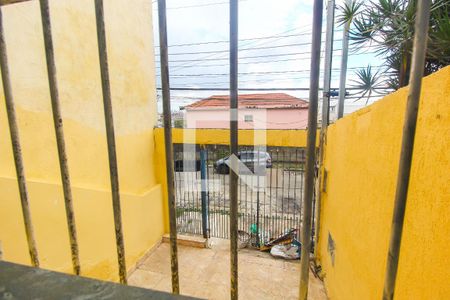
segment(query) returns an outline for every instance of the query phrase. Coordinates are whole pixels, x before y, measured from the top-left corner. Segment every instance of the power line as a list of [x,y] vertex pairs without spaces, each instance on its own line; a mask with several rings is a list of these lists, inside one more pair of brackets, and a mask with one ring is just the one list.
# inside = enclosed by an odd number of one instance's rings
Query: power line
[[[297,37],[307,35],[311,35],[311,32],[304,32],[302,33],[286,35],[276,35],[260,37],[241,39],[239,39],[239,42],[250,41],[261,40],[277,38],[282,38]],[[198,42],[192,43],[176,44],[170,45],[167,47],[184,47],[201,45],[214,44],[225,43],[229,43],[229,41],[227,40],[220,40],[216,41],[212,41]],[[156,44],[155,48],[159,48],[161,46],[157,45]]]
[[[239,57],[239,60],[244,59],[261,58],[272,57],[289,56],[305,54],[310,54],[310,52],[295,52],[291,53],[287,53],[273,54],[261,55],[251,56]],[[194,62],[213,61],[218,61],[229,60],[229,58],[213,58],[209,59],[207,58],[201,59],[203,58],[199,58],[195,59],[177,60],[172,60],[168,61],[171,63],[180,62]],[[370,54],[374,54],[377,52],[372,51],[371,52],[355,53],[349,54],[350,56],[355,55]],[[341,49],[334,49],[335,52],[343,50]],[[309,59],[309,57],[308,57],[304,59]]]
[[[170,77],[192,77],[196,76],[223,75],[229,75],[228,73],[226,74],[215,73],[209,74],[208,73],[204,75],[194,74],[171,74]],[[373,54],[376,52],[362,52],[364,53],[359,53],[351,54],[348,56],[354,56],[368,54]],[[311,58],[309,57],[300,57],[302,58],[288,59],[293,61],[308,60]],[[286,53],[284,54],[278,54],[272,56],[296,55],[299,53]],[[257,64],[262,62],[248,62],[246,63],[240,63],[243,64]],[[271,55],[262,55],[260,56],[255,56],[251,58],[262,57],[266,57]],[[335,57],[339,57],[341,55],[335,55]],[[227,66],[227,64],[223,64],[222,66]],[[196,66],[189,66],[189,68],[194,67]],[[156,76],[160,76],[160,74],[156,74]],[[246,57],[244,57],[239,58],[242,59]]]
[[[309,72],[309,70],[285,70],[281,71],[273,71],[243,72],[239,72],[238,75],[259,75],[274,74],[285,75],[283,74],[300,73]],[[174,74],[169,76],[172,77],[201,77],[206,76],[210,77],[217,76],[227,76],[230,74],[228,73],[202,73],[200,74]]]
[[[224,56],[223,52],[219,54],[212,54],[201,57],[199,59],[203,61],[212,58],[216,57],[217,58],[224,57]],[[304,26],[298,27],[284,31],[278,34],[282,35],[295,31],[299,29],[308,28],[312,26],[310,25],[306,25]],[[268,43],[269,41],[260,41],[256,40],[258,41],[251,41],[246,44],[246,46],[255,44],[258,45],[263,45]],[[188,64],[184,64],[180,66],[177,66],[176,70],[181,69],[183,69],[186,65],[190,65]],[[269,42],[274,42],[283,38],[276,38],[274,39]],[[308,29],[307,31],[301,31],[300,33],[304,32],[308,32],[312,29]],[[198,59],[196,62],[198,63]]]
[[[183,6],[173,7],[169,7],[165,9],[169,10],[175,10],[180,9],[193,8],[202,7],[211,6],[220,5],[229,4],[229,2],[217,2],[213,3],[209,3],[193,5]],[[242,2],[247,1],[249,0],[239,0],[239,2]]]
[[[271,49],[287,47],[298,46],[304,46],[311,45],[311,42],[305,42],[303,43],[296,43],[279,45],[262,47],[244,48],[239,49],[239,51],[247,51],[258,50]],[[171,54],[172,56],[181,55],[196,55],[200,54],[221,53],[228,53],[230,49],[227,49],[223,50],[219,50],[203,51],[189,52],[169,53],[169,57]],[[335,40],[338,41],[340,40]],[[159,54],[154,54],[157,55]]]

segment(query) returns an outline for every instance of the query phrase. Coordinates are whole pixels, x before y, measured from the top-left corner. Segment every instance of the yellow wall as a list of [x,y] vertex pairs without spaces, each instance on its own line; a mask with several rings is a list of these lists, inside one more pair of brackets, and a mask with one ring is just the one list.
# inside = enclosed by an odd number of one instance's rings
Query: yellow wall
[[[329,127],[324,165],[328,173],[326,192],[322,196],[321,230],[319,244],[319,258],[324,271],[326,288],[331,299],[381,299],[385,272],[386,258],[389,240],[403,123],[407,92],[405,87],[370,106],[345,117]],[[409,192],[395,295],[397,299],[444,299],[450,297],[450,251],[450,171],[450,66],[424,79],[420,104]],[[335,242],[335,261],[333,267],[327,248],[329,232]]]
[[[64,121],[69,167],[72,182],[76,222],[78,232],[82,274],[104,279],[117,280],[117,265],[103,109],[95,21],[94,2],[90,0],[52,0],[50,5],[60,97]],[[156,120],[156,106],[151,1],[107,0],[105,4],[105,16],[116,138],[127,268],[133,267],[139,257],[159,241],[164,231],[161,188],[155,178],[153,126]],[[42,267],[71,273],[70,253],[53,123],[52,119],[38,0],[2,7],[14,99],[16,106],[33,222]],[[0,116],[0,238],[2,242],[5,260],[28,264],[30,260],[28,255],[5,108],[1,98]]]

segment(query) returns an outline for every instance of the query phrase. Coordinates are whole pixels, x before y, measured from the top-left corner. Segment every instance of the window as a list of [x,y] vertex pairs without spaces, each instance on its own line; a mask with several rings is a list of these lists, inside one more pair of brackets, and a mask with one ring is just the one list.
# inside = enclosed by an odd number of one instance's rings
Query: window
[[244,117],[244,121],[247,122],[253,122],[253,115],[245,115]]

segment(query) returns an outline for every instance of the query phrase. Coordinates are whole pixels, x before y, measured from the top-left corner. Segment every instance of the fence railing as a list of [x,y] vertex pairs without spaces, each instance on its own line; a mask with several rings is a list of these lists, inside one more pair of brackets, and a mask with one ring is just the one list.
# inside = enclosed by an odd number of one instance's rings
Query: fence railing
[[[238,188],[238,229],[249,234],[258,234],[261,242],[277,236],[292,228],[300,229],[305,155],[304,148],[284,147],[269,147],[261,152],[261,160],[258,164],[257,158],[241,158],[248,169],[239,171]],[[202,234],[206,237],[230,238],[229,227],[230,223],[229,172],[228,167],[224,160],[229,154],[229,147],[225,145],[190,145],[186,147],[195,149],[195,161],[193,154],[188,158],[184,157],[186,153],[184,149],[186,145],[174,144],[177,229],[179,233]],[[239,152],[243,154],[253,154],[254,148],[247,146],[239,146]],[[263,169],[255,171],[252,165],[263,165]]]

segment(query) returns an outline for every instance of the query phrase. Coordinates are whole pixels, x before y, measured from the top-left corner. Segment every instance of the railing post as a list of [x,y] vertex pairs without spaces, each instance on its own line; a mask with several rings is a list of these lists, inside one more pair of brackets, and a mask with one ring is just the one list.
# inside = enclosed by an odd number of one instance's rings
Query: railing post
[[[230,0],[230,154],[238,158],[238,0]],[[236,173],[238,169],[237,159],[231,159],[231,165],[229,179],[230,215],[230,255],[231,287],[230,295],[232,300],[238,300],[238,255],[237,251],[238,227],[238,215],[238,174]]]
[[306,300],[308,295],[309,269],[309,260],[311,245],[311,224],[312,208],[315,174],[315,163],[317,124],[318,98],[319,86],[320,64],[321,33],[322,27],[323,0],[315,0],[313,11],[313,24],[312,37],[311,56],[310,79],[309,104],[308,113],[308,125],[306,155],[306,173],[304,194],[303,198],[304,204],[302,208],[303,216],[301,241],[302,243],[301,256],[300,292],[298,297],[302,300]]
[[[348,64],[349,41],[349,32],[351,24],[351,20],[348,20],[344,25],[343,31],[342,48],[340,75],[339,96],[337,114],[337,119],[343,118],[345,106],[346,88],[347,62]],[[345,0],[349,2],[351,0]]]
[[172,280],[172,291],[175,295],[180,293],[178,267],[177,240],[176,215],[174,187],[174,173],[173,156],[172,133],[170,95],[169,73],[168,56],[167,32],[166,9],[166,0],[158,0],[159,33],[161,72],[161,78],[163,105],[165,146],[168,199],[169,216],[170,238],[171,270]]
[[108,151],[110,175],[113,207],[115,231],[117,248],[118,261],[120,282],[126,285],[127,281],[125,254],[123,234],[121,214],[121,209],[119,187],[115,137],[111,96],[108,65],[104,15],[103,0],[95,0],[95,7],[98,43],[99,57],[101,76],[103,100]]
[[73,199],[71,189],[70,177],[67,160],[63,126],[57,82],[55,61],[54,56],[54,50],[52,38],[50,15],[48,0],[40,0],[40,7],[43,32],[45,47],[47,68],[50,91],[53,117],[56,138],[62,183],[65,202],[65,207],[69,236],[73,269],[74,273],[78,275],[80,274],[80,264],[79,259],[76,227],[73,206]]
[[24,221],[27,240],[32,265],[38,268],[39,264],[38,255],[34,233],[31,215],[27,188],[24,170],[20,140],[16,116],[10,79],[6,45],[4,34],[3,18],[2,14],[2,10],[0,7],[0,63],[4,95],[11,140],[12,144],[14,160],[18,184]]
[[201,184],[201,198],[202,220],[202,231],[204,239],[209,237],[208,218],[209,203],[207,185],[207,167],[208,167],[207,163],[205,146],[202,145],[200,150]]
[[327,22],[325,48],[324,77],[321,126],[320,133],[319,156],[319,174],[316,186],[316,201],[315,236],[315,245],[314,250],[317,258],[318,243],[320,232],[320,216],[322,192],[322,181],[324,180],[323,173],[323,162],[325,153],[326,137],[327,128],[329,123],[330,88],[331,78],[334,35],[335,0],[328,0],[327,7]]
[[383,299],[393,299],[394,295],[399,259],[404,219],[407,201],[409,183],[413,152],[416,126],[419,106],[420,94],[426,54],[429,23],[431,1],[425,0],[419,0],[417,3],[417,9],[415,25],[415,33],[413,46],[412,63],[410,74],[410,80],[403,131],[402,143],[398,173],[393,216],[392,220],[390,240],[386,269],[383,295]]

